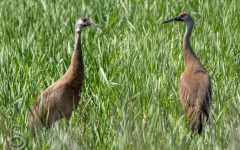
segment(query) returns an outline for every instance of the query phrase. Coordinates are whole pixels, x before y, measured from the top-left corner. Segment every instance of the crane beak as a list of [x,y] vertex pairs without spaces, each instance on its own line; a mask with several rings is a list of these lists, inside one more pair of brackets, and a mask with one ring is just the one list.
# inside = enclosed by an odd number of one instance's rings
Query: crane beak
[[101,28],[103,28],[103,27],[97,24],[90,21],[86,24],[89,26],[93,26]]
[[175,17],[175,18],[165,21],[161,24],[163,24],[174,21],[184,21],[179,17]]

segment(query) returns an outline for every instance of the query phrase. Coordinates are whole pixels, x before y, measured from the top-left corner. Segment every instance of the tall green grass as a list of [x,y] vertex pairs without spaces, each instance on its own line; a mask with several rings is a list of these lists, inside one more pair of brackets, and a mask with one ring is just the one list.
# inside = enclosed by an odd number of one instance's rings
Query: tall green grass
[[[240,82],[239,78],[240,70],[240,21],[239,0],[225,1],[173,1],[156,1],[152,0],[138,1],[134,0],[100,1],[95,0],[91,1],[84,0],[80,1],[30,0],[9,1],[4,0],[0,1],[0,67],[1,71],[0,78],[0,109],[3,113],[0,139],[0,146],[3,150],[6,139],[4,135],[4,128],[12,148],[35,149],[205,149],[240,149]],[[62,76],[69,66],[74,46],[74,26],[77,19],[83,15],[97,23],[103,25],[104,29],[98,29],[91,27],[84,29],[82,36],[85,72],[85,80],[82,89],[82,98],[68,125],[62,120],[58,121],[53,131],[43,128],[36,138],[32,138],[27,127],[29,108],[33,106],[36,99],[44,89]],[[212,125],[207,125],[204,129],[202,135],[192,136],[185,118],[179,118],[181,107],[178,92],[178,83],[179,77],[184,68],[184,63],[182,49],[182,38],[186,26],[182,23],[170,23],[166,25],[160,24],[165,20],[176,16],[183,11],[189,12],[195,20],[195,24],[191,39],[193,49],[211,76],[213,91],[213,101],[211,110],[212,116]]]

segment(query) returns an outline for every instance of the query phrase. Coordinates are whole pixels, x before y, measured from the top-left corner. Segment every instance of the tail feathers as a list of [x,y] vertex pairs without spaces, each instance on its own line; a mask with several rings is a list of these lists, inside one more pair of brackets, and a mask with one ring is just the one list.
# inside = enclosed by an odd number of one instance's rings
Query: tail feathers
[[36,108],[32,108],[30,112],[28,118],[29,116],[29,124],[28,124],[31,134],[33,135],[35,134],[35,130],[37,131],[40,127],[41,129],[42,123],[40,117],[37,111],[37,110],[34,109]]
[[197,118],[198,116],[197,122],[198,134],[201,134],[203,126],[204,120],[204,113],[202,111],[198,114]]
[[204,112],[197,107],[196,106],[192,107],[190,106],[187,110],[187,117],[188,119],[191,123],[191,129],[194,133],[197,129],[199,135],[200,134],[201,134],[203,127],[204,120],[205,116]]

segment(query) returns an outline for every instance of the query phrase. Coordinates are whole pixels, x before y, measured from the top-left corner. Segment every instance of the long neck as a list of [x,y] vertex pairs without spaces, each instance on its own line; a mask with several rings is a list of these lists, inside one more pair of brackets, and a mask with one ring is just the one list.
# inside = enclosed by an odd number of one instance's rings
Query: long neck
[[198,61],[198,59],[195,54],[193,50],[192,49],[190,42],[190,38],[192,29],[194,24],[193,19],[191,22],[190,20],[187,24],[186,22],[186,29],[183,40],[183,49],[185,64],[187,68],[190,64],[191,64],[196,61]]
[[81,40],[81,30],[78,34],[76,31],[75,36],[75,48],[72,57],[71,63],[69,68],[66,74],[67,75],[67,79],[75,85],[78,86],[78,85],[82,85],[82,81],[84,80],[84,69],[82,53]]

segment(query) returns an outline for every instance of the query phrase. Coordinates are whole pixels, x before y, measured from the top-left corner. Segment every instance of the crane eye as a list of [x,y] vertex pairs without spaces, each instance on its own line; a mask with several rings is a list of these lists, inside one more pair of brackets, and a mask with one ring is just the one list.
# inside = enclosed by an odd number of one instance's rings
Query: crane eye
[[182,18],[186,16],[188,14],[182,14],[178,17]]
[[88,20],[89,19],[83,17],[81,18],[82,22],[86,23]]

